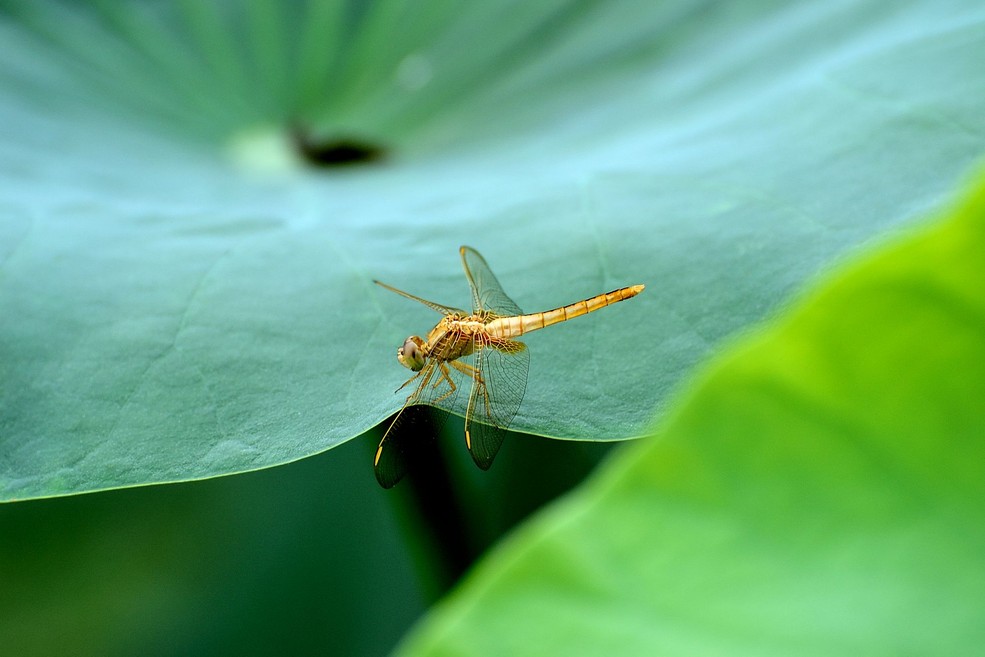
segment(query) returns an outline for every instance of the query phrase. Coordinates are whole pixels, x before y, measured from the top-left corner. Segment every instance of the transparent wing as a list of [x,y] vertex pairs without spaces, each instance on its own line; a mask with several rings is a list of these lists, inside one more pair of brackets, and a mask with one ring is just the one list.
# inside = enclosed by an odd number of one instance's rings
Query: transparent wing
[[459,410],[459,394],[466,381],[461,373],[446,364],[431,360],[411,382],[415,387],[382,438],[375,457],[374,471],[380,485],[385,488],[391,488],[403,477],[412,466],[415,454],[423,441],[433,440],[440,425],[436,425],[426,406],[433,406],[446,411],[457,412],[464,415],[464,402]]
[[396,288],[375,279],[374,283],[384,288],[407,298],[418,302],[444,315],[448,315],[457,314],[466,317],[469,313],[456,308],[442,305],[416,296]]
[[410,405],[403,407],[390,425],[379,446],[374,463],[374,472],[379,484],[384,488],[390,488],[400,481],[409,470],[413,468],[421,451],[422,442],[433,440],[437,432],[429,407],[422,405]]
[[500,316],[511,316],[523,314],[519,307],[504,291],[483,257],[476,250],[463,245],[460,249],[464,269],[471,288],[474,312],[490,311]]
[[479,377],[474,377],[466,414],[466,438],[470,452],[476,465],[484,470],[488,469],[503,443],[505,432],[515,417],[524,395],[529,365],[529,354],[523,343],[507,340],[486,345],[476,350],[475,365]]

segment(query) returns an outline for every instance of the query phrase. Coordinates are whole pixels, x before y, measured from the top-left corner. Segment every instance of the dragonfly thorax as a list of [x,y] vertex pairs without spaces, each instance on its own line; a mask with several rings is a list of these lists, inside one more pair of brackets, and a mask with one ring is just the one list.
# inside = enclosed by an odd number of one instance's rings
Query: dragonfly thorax
[[400,364],[416,372],[420,371],[424,367],[427,357],[424,342],[419,336],[410,336],[405,341],[403,346],[398,349],[397,357]]

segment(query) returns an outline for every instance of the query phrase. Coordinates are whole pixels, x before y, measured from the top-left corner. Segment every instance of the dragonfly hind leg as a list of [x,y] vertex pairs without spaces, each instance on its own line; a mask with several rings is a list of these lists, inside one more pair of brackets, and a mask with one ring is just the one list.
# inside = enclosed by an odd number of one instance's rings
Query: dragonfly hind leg
[[466,374],[476,382],[480,388],[484,404],[487,417],[492,417],[491,404],[488,389],[483,379],[479,370],[473,366],[455,361],[451,361],[451,364],[459,370]]
[[463,363],[456,360],[454,361],[449,361],[451,365],[468,376],[473,379],[481,385],[485,385],[480,372],[477,368],[466,363]]

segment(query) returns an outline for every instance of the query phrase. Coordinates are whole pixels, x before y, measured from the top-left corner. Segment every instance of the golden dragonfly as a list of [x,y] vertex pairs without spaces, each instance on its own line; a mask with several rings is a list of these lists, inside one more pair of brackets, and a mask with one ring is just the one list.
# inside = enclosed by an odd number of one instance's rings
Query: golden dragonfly
[[[386,489],[395,485],[407,472],[412,440],[401,439],[413,422],[410,409],[417,406],[432,406],[464,417],[466,445],[476,465],[484,471],[489,468],[504,440],[504,433],[517,413],[526,388],[529,358],[525,344],[516,340],[520,336],[597,310],[635,296],[645,289],[642,284],[621,288],[544,312],[525,314],[504,291],[483,257],[474,249],[462,245],[460,254],[472,297],[472,312],[429,301],[376,280],[376,284],[437,311],[442,317],[424,340],[416,335],[409,336],[396,353],[400,364],[416,373],[396,390],[415,384],[413,390],[381,440],[375,455],[374,468],[378,482]],[[469,395],[463,399],[458,394],[466,382],[471,382]]]

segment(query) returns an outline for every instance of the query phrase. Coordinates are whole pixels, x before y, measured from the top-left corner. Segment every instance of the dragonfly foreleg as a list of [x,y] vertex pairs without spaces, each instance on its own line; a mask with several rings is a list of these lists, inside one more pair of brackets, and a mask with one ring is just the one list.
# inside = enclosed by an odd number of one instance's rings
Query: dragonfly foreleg
[[409,383],[419,378],[423,375],[423,377],[415,389],[407,398],[407,403],[410,403],[412,399],[419,397],[422,391],[425,390],[436,369],[433,367],[428,367],[423,370],[413,377],[404,383],[398,391]]
[[422,370],[410,378],[395,390],[395,392],[399,392],[401,390],[409,384],[419,378],[425,372]]

